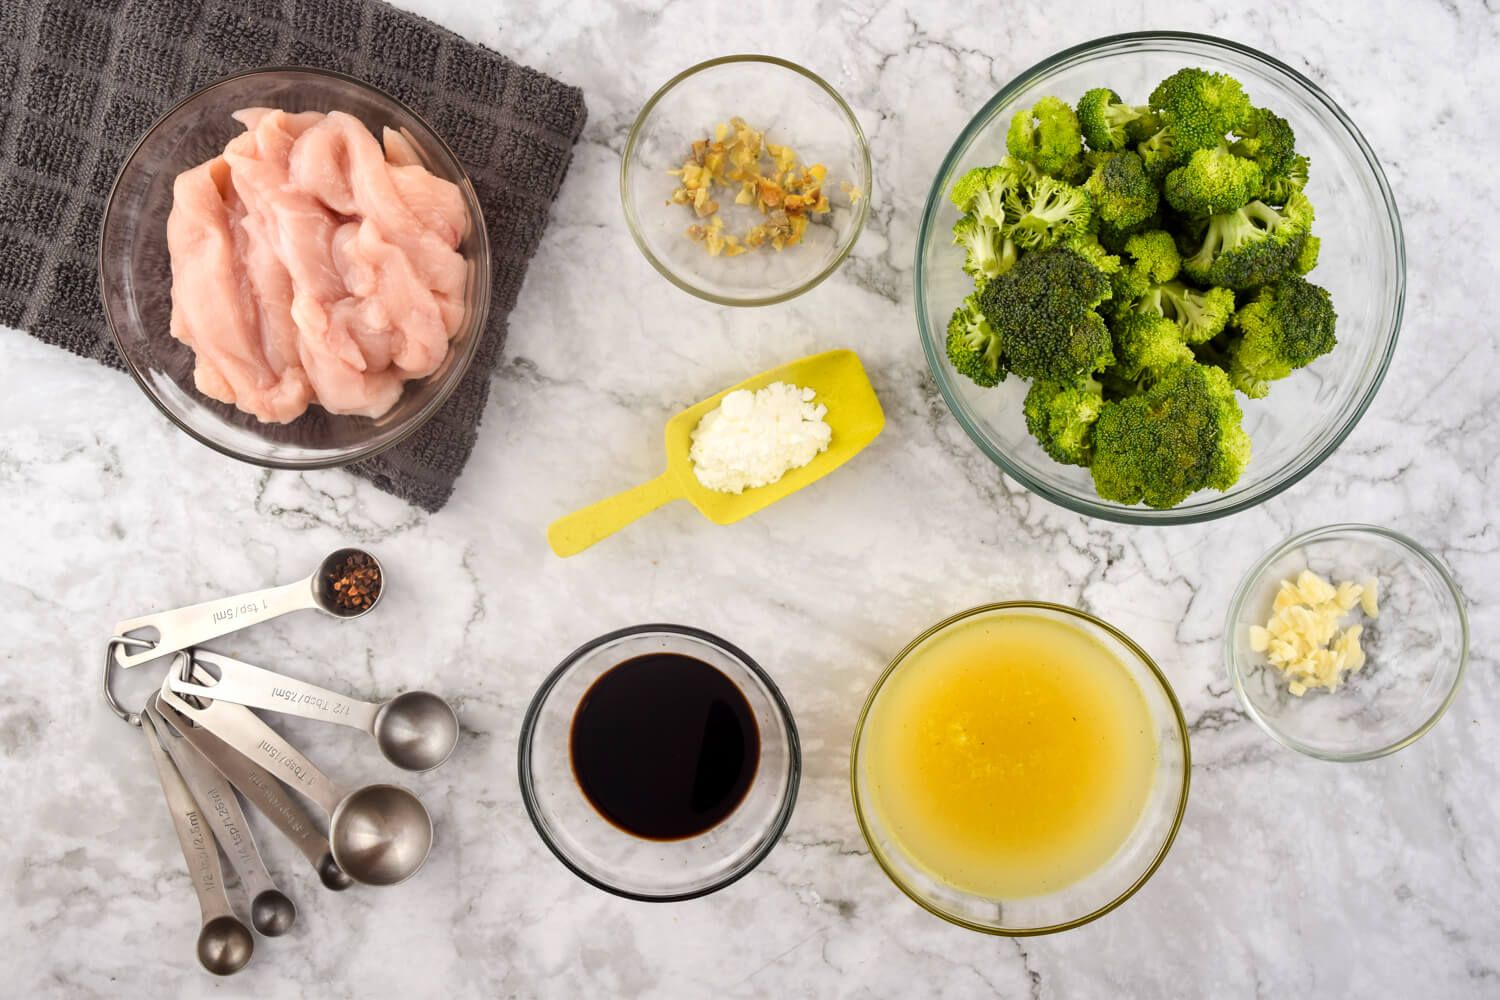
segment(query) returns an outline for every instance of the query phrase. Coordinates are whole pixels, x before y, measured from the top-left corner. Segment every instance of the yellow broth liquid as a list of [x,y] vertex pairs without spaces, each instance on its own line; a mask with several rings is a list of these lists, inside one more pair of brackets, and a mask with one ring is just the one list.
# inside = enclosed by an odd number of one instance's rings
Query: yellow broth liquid
[[888,679],[867,718],[862,750],[874,809],[904,854],[934,877],[958,889],[983,896],[1013,898],[1045,894],[1066,887],[1103,865],[1131,834],[1151,790],[1156,766],[1156,739],[1144,694],[1118,658],[1093,638],[1072,626],[1038,615],[1021,614],[963,624],[915,653]]

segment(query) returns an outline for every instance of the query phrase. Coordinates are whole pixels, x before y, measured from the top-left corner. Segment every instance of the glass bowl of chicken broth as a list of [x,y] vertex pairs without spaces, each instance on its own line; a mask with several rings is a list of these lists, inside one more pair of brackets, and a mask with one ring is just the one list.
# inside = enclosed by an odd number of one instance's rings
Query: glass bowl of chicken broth
[[875,859],[900,890],[931,913],[968,929],[1012,937],[1072,929],[1107,914],[1133,895],[1160,867],[1174,840],[1186,808],[1190,777],[1190,753],[1185,719],[1168,681],[1146,652],[1113,626],[1075,609],[1041,602],[1015,601],[982,606],[957,614],[929,628],[902,650],[878,678],[857,723],[851,754],[851,781],[856,816]]
[[752,871],[778,843],[795,805],[801,770],[800,744],[791,712],[770,676],[743,651],[707,632],[683,626],[654,624],[622,629],[590,641],[566,658],[537,690],[522,725],[518,763],[524,805],[542,841],[569,870],[595,887],[631,899],[660,902],[690,899],[720,890]]
[[453,151],[427,123],[398,99],[354,78],[323,70],[292,68],[251,71],[208,84],[164,113],[128,154],[108,199],[101,229],[100,285],[106,319],[120,355],[148,398],[183,431],[223,454],[260,466],[297,469],[339,466],[371,457],[414,434],[458,388],[479,346],[489,306],[491,276],[488,237],[475,191]]

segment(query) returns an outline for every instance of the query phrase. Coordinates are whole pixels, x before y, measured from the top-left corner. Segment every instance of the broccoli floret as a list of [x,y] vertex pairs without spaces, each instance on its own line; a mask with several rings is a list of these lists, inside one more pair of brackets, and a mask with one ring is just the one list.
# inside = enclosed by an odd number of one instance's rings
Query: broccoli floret
[[1292,270],[1307,238],[1312,221],[1312,204],[1299,192],[1293,194],[1285,208],[1279,211],[1257,200],[1231,212],[1210,216],[1198,252],[1184,259],[1184,271],[1197,283],[1244,291],[1274,280]]
[[1254,160],[1240,158],[1222,144],[1213,148],[1195,151],[1185,165],[1174,169],[1167,174],[1163,193],[1168,204],[1177,211],[1196,216],[1212,215],[1229,212],[1249,202],[1262,190],[1263,172]]
[[1121,316],[1112,326],[1116,364],[1111,372],[1126,380],[1136,381],[1143,375],[1158,375],[1173,364],[1196,359],[1185,342],[1181,328],[1174,322],[1157,313],[1146,311],[1135,311]]
[[1230,383],[1251,398],[1261,398],[1268,394],[1270,381],[1281,379],[1332,350],[1336,343],[1336,314],[1327,291],[1297,275],[1289,275],[1261,289],[1253,299],[1235,313],[1231,322],[1227,359]]
[[1090,199],[1084,190],[1044,175],[1028,187],[1012,191],[1007,198],[1007,213],[1011,221],[1007,232],[1021,248],[1042,249],[1073,235],[1086,231],[1092,219]]
[[1240,83],[1232,77],[1198,68],[1183,68],[1165,79],[1154,89],[1149,98],[1149,108],[1161,117],[1165,129],[1170,131],[1176,157],[1184,160],[1198,149],[1207,149],[1219,145],[1228,133],[1241,127],[1250,116],[1252,107]]
[[1294,131],[1285,119],[1264,108],[1252,108],[1244,120],[1233,129],[1235,140],[1230,148],[1235,155],[1253,160],[1259,167],[1265,179],[1273,180],[1287,176],[1296,157]]
[[1005,378],[1006,372],[1002,364],[1001,340],[980,311],[977,292],[969,295],[954,312],[948,326],[946,342],[947,357],[956,370],[980,386],[993,387]]
[[1083,137],[1091,149],[1098,151],[1121,151],[1131,138],[1130,127],[1149,115],[1150,108],[1125,104],[1117,93],[1107,88],[1094,88],[1084,93],[1078,103],[1077,113]]
[[1172,236],[1163,230],[1152,230],[1133,236],[1125,242],[1124,253],[1132,262],[1131,266],[1154,284],[1160,284],[1176,278],[1181,268],[1182,261]]
[[1136,152],[1141,158],[1148,175],[1158,182],[1162,181],[1166,176],[1179,162],[1179,151],[1173,132],[1169,127],[1163,127],[1137,145]]
[[1095,308],[1111,293],[1107,276],[1077,252],[1060,246],[1023,254],[1013,269],[988,283],[979,294],[979,307],[1004,344],[1004,362],[1009,370],[1024,377],[1071,381],[1107,367],[1113,359],[1109,330]]
[[1304,275],[1309,273],[1316,267],[1319,257],[1321,242],[1320,238],[1310,234],[1305,241],[1294,263],[1294,271],[1299,274]]
[[1250,439],[1241,426],[1242,414],[1228,380],[1222,370],[1187,361],[1167,368],[1144,392],[1105,404],[1092,431],[1094,455],[1090,468],[1099,497],[1127,504],[1143,502],[1155,508],[1172,507],[1204,487],[1225,490],[1234,484],[1250,457]]
[[964,248],[966,257],[963,269],[974,278],[978,287],[1010,269],[1017,259],[1016,246],[1009,236],[1005,235],[998,224],[971,214],[961,217],[953,226],[954,243]]
[[1055,97],[1048,96],[1040,99],[1032,108],[1020,111],[1013,116],[1007,134],[1007,149],[1018,159],[1033,164],[1044,174],[1057,175],[1065,171],[1082,154],[1082,137],[1078,117],[1067,103]]
[[1113,281],[1113,276],[1123,270],[1123,264],[1119,256],[1111,253],[1102,245],[1095,233],[1075,233],[1059,244],[1081,256]]
[[1181,259],[1172,236],[1162,230],[1149,230],[1129,237],[1122,248],[1122,266],[1116,271],[1110,273],[1112,295],[1108,305],[1110,315],[1117,318],[1135,310],[1137,302],[1150,293],[1157,285],[1175,278],[1181,268]]
[[1307,157],[1298,155],[1294,157],[1286,172],[1282,175],[1266,179],[1263,183],[1260,194],[1261,200],[1276,205],[1286,205],[1294,195],[1303,191],[1309,179],[1309,162]]
[[1136,310],[1160,315],[1175,322],[1181,330],[1183,340],[1190,345],[1204,344],[1223,331],[1235,309],[1235,295],[1231,289],[1215,287],[1204,290],[1198,290],[1180,281],[1171,281],[1152,287],[1138,300]]
[[1103,154],[1084,185],[1100,221],[1121,229],[1129,228],[1147,219],[1157,211],[1159,197],[1156,185],[1146,171],[1141,158],[1132,151]]
[[1060,463],[1087,466],[1092,458],[1091,429],[1103,405],[1102,386],[1091,377],[1074,382],[1068,382],[1039,379],[1032,383],[1024,400],[1023,411],[1027,428],[1048,455]]
[[998,227],[1005,223],[1006,201],[1011,192],[1023,187],[1038,176],[1031,167],[1007,156],[1001,163],[993,166],[972,168],[955,182],[949,197],[961,214],[971,214],[990,221]]

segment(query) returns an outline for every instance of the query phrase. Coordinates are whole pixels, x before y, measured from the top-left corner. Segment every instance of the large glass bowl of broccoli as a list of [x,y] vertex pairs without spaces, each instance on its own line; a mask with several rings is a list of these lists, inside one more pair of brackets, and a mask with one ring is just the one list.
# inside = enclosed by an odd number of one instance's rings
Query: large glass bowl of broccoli
[[1295,70],[1244,45],[1203,35],[1152,31],[1108,37],[1065,50],[1016,77],[977,113],[950,148],[929,194],[918,235],[914,294],[924,350],[944,398],[966,432],[988,456],[1027,488],[1079,513],[1125,522],[1163,524],[1202,521],[1251,507],[1296,483],[1341,444],[1375,396],[1395,348],[1405,292],[1404,244],[1397,209],[1382,169],[1357,127],[1319,87]]

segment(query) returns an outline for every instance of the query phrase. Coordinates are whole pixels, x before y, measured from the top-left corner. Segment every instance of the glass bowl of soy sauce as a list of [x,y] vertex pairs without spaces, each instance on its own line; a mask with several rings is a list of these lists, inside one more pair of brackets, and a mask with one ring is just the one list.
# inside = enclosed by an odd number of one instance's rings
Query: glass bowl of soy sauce
[[541,839],[564,865],[589,884],[626,898],[663,902],[690,899],[720,890],[754,869],[780,839],[794,807],[801,773],[800,744],[791,711],[770,676],[743,651],[710,633],[684,626],[649,623],[599,636],[569,655],[548,677],[531,701],[521,732],[518,765],[524,805]]

